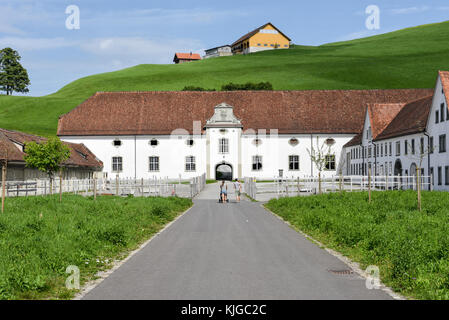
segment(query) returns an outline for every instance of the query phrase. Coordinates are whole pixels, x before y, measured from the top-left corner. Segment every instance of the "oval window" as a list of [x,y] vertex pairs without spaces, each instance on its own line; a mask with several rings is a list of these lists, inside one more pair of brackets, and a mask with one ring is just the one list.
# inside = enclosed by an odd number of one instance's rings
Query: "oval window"
[[193,146],[194,144],[194,140],[192,139],[188,139],[187,138],[186,143],[188,146]]
[[159,143],[160,142],[156,139],[151,139],[153,140],[150,140],[149,144],[154,147],[158,145]]
[[329,138],[325,140],[325,144],[329,146],[331,146],[335,144],[336,143],[335,139],[331,138]]
[[292,146],[295,146],[299,144],[299,140],[296,138],[292,138],[289,140],[289,144]]
[[116,140],[113,141],[113,146],[118,147],[120,147],[122,144],[121,140],[116,139]]
[[253,144],[256,146],[258,146],[262,144],[262,140],[258,138],[257,138],[253,140]]

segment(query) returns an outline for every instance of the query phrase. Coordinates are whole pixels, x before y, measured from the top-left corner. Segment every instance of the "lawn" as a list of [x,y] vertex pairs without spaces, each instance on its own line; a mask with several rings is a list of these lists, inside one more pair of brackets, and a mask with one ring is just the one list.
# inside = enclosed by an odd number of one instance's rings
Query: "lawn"
[[420,299],[449,299],[449,192],[422,192],[423,212],[416,211],[416,193],[412,191],[392,191],[390,192],[373,192],[373,201],[369,205],[367,193],[337,193],[306,197],[285,198],[268,201],[266,207],[299,229],[327,246],[340,252],[357,262],[364,268],[369,265],[377,265],[380,269],[381,280],[396,291],[410,297]]
[[65,195],[62,203],[58,203],[58,196],[18,198],[7,199],[5,213],[0,215],[0,299],[68,299],[73,297],[76,292],[65,288],[65,280],[69,275],[64,272],[69,265],[74,265],[80,268],[81,285],[92,278],[99,271],[109,268],[114,259],[122,259],[132,250],[156,233],[165,225],[192,205],[191,199],[173,198],[140,198],[98,197],[96,201],[81,196]]
[[274,50],[245,55],[207,59],[195,62],[177,65],[165,65],[145,64],[113,72],[90,76],[72,82],[51,95],[39,97],[0,96],[0,128],[12,129],[47,136],[55,135],[59,116],[69,111],[98,91],[134,91],[181,90],[187,85],[219,89],[224,84],[231,82],[237,83],[270,81],[275,90],[345,89],[434,88],[438,70],[449,70],[448,54],[449,50],[449,21],[406,29],[373,37],[319,46],[295,46],[287,50]]

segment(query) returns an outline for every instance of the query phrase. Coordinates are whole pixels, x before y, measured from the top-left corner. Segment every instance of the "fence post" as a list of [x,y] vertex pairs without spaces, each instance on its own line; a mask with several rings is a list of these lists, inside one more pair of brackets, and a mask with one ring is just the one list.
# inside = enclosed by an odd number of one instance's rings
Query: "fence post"
[[116,186],[115,184],[116,190],[116,196],[119,196],[119,177],[117,173],[116,178]]
[[2,167],[2,199],[1,210],[2,214],[4,212],[5,198],[6,180],[6,173],[7,175],[6,168],[6,164],[3,164]]
[[433,191],[433,174],[431,174],[430,177],[429,186],[430,184],[430,191]]
[[93,184],[94,200],[95,201],[96,201],[97,195],[97,177],[95,173],[94,174],[93,178],[94,178]]
[[369,168],[368,171],[368,187],[369,199],[369,203],[371,203],[371,168]]

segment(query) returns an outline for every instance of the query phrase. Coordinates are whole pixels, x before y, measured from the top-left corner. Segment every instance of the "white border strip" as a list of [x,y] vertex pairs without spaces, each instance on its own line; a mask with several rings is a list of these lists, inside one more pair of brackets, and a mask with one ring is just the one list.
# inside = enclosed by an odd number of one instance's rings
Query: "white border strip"
[[[311,241],[325,250],[332,255],[340,260],[347,265],[354,271],[363,278],[367,279],[368,275],[361,269],[359,263],[355,262],[351,260],[347,257],[338,252],[327,247],[320,242],[310,236],[306,234],[298,228],[297,228],[281,217],[267,208],[261,203],[261,207],[286,224],[291,228],[296,231],[302,235],[307,239]],[[380,287],[379,289],[385,292],[389,295],[396,300],[407,300],[407,298],[395,292],[390,288],[384,285],[379,279],[380,283]]]
[[194,204],[189,208],[180,214],[173,220],[166,225],[149,239],[142,244],[136,249],[130,252],[126,258],[122,260],[114,260],[112,268],[104,271],[101,271],[94,275],[94,277],[100,277],[97,279],[89,281],[85,284],[83,286],[80,290],[75,296],[72,300],[80,300],[92,290],[96,287],[108,277],[125,263],[129,260],[138,252],[148,245],[154,239],[167,229],[179,219],[182,217],[193,208]]

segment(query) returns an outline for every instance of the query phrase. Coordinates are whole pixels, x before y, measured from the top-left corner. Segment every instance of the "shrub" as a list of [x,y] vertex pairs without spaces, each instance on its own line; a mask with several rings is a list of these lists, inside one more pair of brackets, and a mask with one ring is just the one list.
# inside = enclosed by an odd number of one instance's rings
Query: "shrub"
[[256,83],[248,82],[244,84],[235,84],[231,82],[222,86],[221,89],[222,91],[226,91],[247,90],[273,90],[273,85],[269,82],[264,82]]

